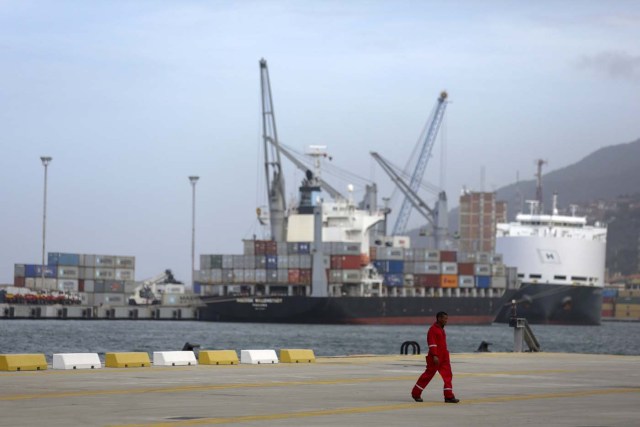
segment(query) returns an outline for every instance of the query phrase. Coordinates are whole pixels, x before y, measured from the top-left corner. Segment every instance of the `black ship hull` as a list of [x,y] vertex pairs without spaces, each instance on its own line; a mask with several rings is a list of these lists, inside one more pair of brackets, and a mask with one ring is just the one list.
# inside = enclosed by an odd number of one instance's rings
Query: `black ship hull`
[[[523,284],[515,293],[512,298],[516,303],[516,316],[527,319],[528,323],[535,324],[591,325],[599,325],[601,321],[602,299],[602,288],[595,287],[541,284]],[[496,323],[508,323],[512,314],[512,305],[508,300],[496,316]]]
[[444,311],[449,314],[449,324],[492,324],[499,310],[512,298],[513,292],[508,290],[503,297],[313,297],[295,296],[273,297],[220,297],[202,298],[207,305],[200,310],[200,319],[207,321],[318,324],[351,324],[402,325],[427,324],[433,322],[437,312]]

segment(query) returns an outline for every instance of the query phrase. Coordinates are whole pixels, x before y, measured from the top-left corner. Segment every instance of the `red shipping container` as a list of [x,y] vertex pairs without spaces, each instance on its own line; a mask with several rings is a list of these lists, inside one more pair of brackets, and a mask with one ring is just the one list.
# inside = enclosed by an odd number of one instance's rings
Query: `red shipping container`
[[255,249],[255,255],[264,255],[265,253],[265,243],[267,242],[260,240],[256,240],[255,242],[255,246],[254,251]]
[[343,255],[342,258],[342,269],[360,269],[361,265],[361,256],[359,255]]
[[80,279],[79,281],[78,279],[78,292],[84,292],[84,279]]
[[22,277],[14,276],[14,286],[17,287],[25,287],[25,277]]
[[300,283],[305,285],[310,284],[311,284],[311,269],[301,269],[299,270],[300,274]]
[[296,269],[289,269],[288,272],[288,283],[292,284],[296,284],[300,283],[300,270]]
[[474,264],[472,263],[458,263],[458,274],[461,275],[466,275],[473,276],[475,273],[474,268]]
[[334,270],[338,270],[342,269],[342,256],[338,255],[332,255],[330,258],[330,268]]
[[265,246],[265,254],[268,255],[277,255],[277,242],[275,241],[266,241]]
[[457,260],[457,252],[455,251],[440,251],[440,261],[443,262],[456,262]]
[[441,275],[431,274],[415,274],[414,277],[414,286],[422,287],[435,288],[440,287]]

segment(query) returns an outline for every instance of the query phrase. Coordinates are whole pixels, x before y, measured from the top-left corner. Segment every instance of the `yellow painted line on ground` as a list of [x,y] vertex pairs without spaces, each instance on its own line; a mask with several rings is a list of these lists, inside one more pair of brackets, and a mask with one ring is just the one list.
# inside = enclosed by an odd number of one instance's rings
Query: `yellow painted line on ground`
[[[140,427],[144,426],[155,427],[173,427],[199,425],[209,425],[241,423],[245,422],[305,418],[334,415],[344,415],[383,412],[410,409],[412,410],[449,404],[441,402],[425,402],[421,403],[408,403],[362,407],[340,408],[322,410],[280,413],[230,417],[205,418],[172,422],[165,422],[138,424],[129,424],[115,425],[110,427]],[[558,398],[567,398],[582,397],[611,394],[640,393],[640,388],[621,388],[554,393],[499,396],[466,400],[460,404],[468,405],[488,403],[497,403],[520,400],[532,400]]]
[[[162,393],[193,392],[217,390],[281,387],[312,385],[327,385],[350,384],[402,381],[415,381],[416,375],[404,375],[402,376],[383,376],[360,378],[341,378],[329,380],[286,381],[254,383],[236,383],[213,385],[193,385],[169,387],[155,387],[107,390],[91,390],[64,392],[55,392],[8,395],[0,396],[0,401],[11,401],[54,398],[61,398],[104,395],[119,395],[149,393]],[[574,372],[574,370],[530,370],[526,371],[519,371],[484,373],[463,373],[455,375],[456,378],[467,377],[508,376],[541,374],[552,374]],[[141,368],[147,370],[150,368]]]

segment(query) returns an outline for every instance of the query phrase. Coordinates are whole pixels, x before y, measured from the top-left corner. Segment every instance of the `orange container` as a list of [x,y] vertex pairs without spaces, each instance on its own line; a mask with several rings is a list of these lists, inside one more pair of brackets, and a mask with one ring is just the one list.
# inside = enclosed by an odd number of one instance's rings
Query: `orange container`
[[440,282],[440,286],[443,288],[457,288],[458,286],[458,276],[456,275],[441,275]]

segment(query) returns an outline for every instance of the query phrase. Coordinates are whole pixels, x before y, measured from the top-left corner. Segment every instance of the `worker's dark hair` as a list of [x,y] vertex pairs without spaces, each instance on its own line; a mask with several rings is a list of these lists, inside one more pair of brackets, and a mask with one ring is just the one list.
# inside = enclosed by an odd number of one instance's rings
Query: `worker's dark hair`
[[436,314],[436,319],[439,319],[444,316],[448,316],[447,312],[441,311]]

